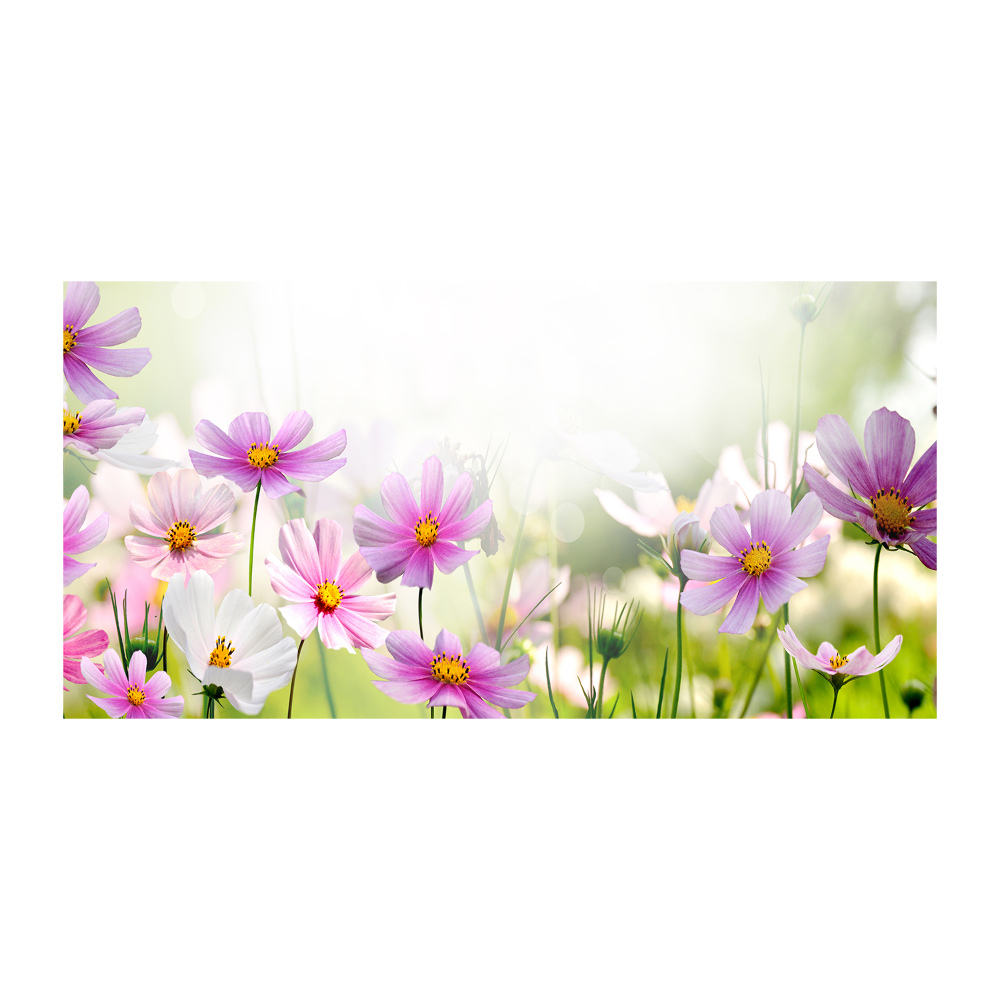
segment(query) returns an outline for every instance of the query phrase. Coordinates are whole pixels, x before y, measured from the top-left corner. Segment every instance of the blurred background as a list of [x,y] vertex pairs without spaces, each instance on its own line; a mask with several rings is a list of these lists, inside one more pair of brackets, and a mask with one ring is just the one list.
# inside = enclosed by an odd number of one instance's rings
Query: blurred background
[[[644,613],[634,644],[611,666],[605,686],[605,715],[620,695],[615,718],[655,714],[666,648],[670,647],[666,703],[674,677],[676,588],[639,549],[637,534],[608,516],[593,491],[610,490],[635,507],[628,473],[660,474],[676,500],[693,497],[717,470],[724,449],[735,445],[752,475],[762,423],[762,389],[769,422],[793,423],[800,328],[788,304],[802,283],[658,284],[545,283],[359,284],[98,283],[102,299],[93,323],[137,305],[143,329],[130,346],[148,346],[153,360],[133,379],[106,377],[122,406],[144,406],[160,434],[149,453],[187,465],[196,422],[207,418],[225,428],[239,412],[262,409],[275,429],[292,409],[306,409],[315,420],[306,444],[347,427],[347,465],[330,479],[277,502],[261,496],[255,552],[254,599],[281,606],[268,584],[263,557],[277,551],[277,531],[288,517],[335,517],[345,528],[345,551],[351,551],[351,510],[360,502],[381,513],[378,485],[391,468],[417,480],[424,458],[437,453],[446,465],[446,487],[462,469],[487,473],[500,535],[497,551],[469,562],[473,595],[462,571],[436,578],[423,603],[428,642],[445,626],[468,645],[483,638],[474,600],[492,644],[518,520],[526,516],[505,631],[517,624],[554,584],[558,589],[515,634],[509,648],[533,657],[527,686],[539,696],[513,717],[552,717],[543,668],[547,649],[556,705],[562,716],[583,716],[579,677],[587,684],[587,588],[600,585],[612,607],[635,598]],[[834,283],[820,316],[806,329],[801,430],[811,432],[827,412],[844,415],[860,439],[869,413],[886,405],[914,424],[917,457],[936,439],[936,285],[922,282]],[[718,635],[723,615],[687,615],[679,717],[752,716],[785,712],[783,655],[764,609],[747,637]],[[85,600],[89,627],[115,632],[105,578],[120,597],[127,588],[133,623],[145,600],[157,609],[163,587],[132,563],[124,547],[130,499],[145,504],[145,477],[64,453],[64,498],[84,483],[93,497],[89,519],[104,509],[112,516],[107,540],[82,558],[99,564],[65,590]],[[807,648],[829,639],[844,653],[873,642],[871,604],[872,548],[858,529],[835,525],[825,570],[791,601],[791,623]],[[885,553],[879,566],[882,643],[902,633],[902,651],[885,672],[893,717],[908,715],[898,690],[913,678],[929,692],[913,715],[934,716],[936,667],[936,578],[909,553]],[[362,656],[322,650],[315,635],[304,645],[295,690],[295,717],[428,717],[425,707],[399,705],[376,690]],[[879,681],[870,677],[842,689],[837,717],[882,717]],[[201,716],[200,687],[170,645],[171,694],[185,693],[187,715]],[[397,593],[397,612],[385,627],[417,629],[416,590],[371,581],[367,591]],[[828,716],[832,693],[824,680],[803,669],[800,674],[811,715]],[[247,588],[247,550],[214,577],[217,603],[233,587]],[[66,716],[105,717],[79,686],[63,698]],[[240,494],[230,529],[249,535],[253,494]],[[272,693],[262,715],[285,716],[288,688]]]

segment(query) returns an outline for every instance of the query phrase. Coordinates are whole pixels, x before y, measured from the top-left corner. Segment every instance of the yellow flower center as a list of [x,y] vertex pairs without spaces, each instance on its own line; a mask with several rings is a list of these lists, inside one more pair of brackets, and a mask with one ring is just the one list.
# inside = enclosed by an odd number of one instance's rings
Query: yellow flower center
[[415,529],[416,539],[421,546],[428,547],[432,545],[437,539],[439,524],[438,520],[432,516],[432,512],[429,512],[426,517],[417,522]]
[[274,448],[269,446],[269,442],[264,442],[263,444],[253,443],[247,453],[248,461],[253,465],[261,469],[265,469],[273,465],[277,460],[280,454],[280,449]]
[[767,542],[761,542],[742,550],[740,554],[742,569],[751,576],[759,577],[769,568],[771,560],[771,551]]
[[182,550],[190,547],[195,543],[197,536],[189,521],[185,520],[176,522],[170,527],[166,537],[170,551]]
[[127,689],[126,695],[128,700],[132,706],[141,706],[145,700],[145,691],[140,689],[135,685],[130,685]]
[[838,671],[847,664],[847,657],[839,654],[836,654],[830,658],[829,662],[832,669]]
[[81,413],[72,414],[66,409],[64,409],[64,416],[63,431],[64,435],[70,435],[75,433],[79,429]]
[[209,665],[221,668],[229,668],[234,654],[234,648],[232,644],[227,641],[225,636],[219,636],[215,646],[210,655],[209,660]]
[[910,514],[911,508],[907,497],[903,497],[896,488],[880,489],[874,497],[870,497],[870,502],[878,528],[884,533],[893,537],[901,535],[912,526],[914,519]]
[[64,325],[64,354],[70,352],[76,345],[76,335],[71,325]]
[[331,613],[338,607],[342,600],[343,594],[336,582],[325,580],[319,586],[314,597],[315,604],[318,611],[325,614]]
[[463,684],[467,681],[469,673],[466,661],[460,657],[454,657],[444,653],[435,656],[431,661],[432,673],[433,677],[440,682],[454,684]]
[[674,500],[676,509],[678,513],[694,511],[695,501],[689,499],[683,495],[677,495]]

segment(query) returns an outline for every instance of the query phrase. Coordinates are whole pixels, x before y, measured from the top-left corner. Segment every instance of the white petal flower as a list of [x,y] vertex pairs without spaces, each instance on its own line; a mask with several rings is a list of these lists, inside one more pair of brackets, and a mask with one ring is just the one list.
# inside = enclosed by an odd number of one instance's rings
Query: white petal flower
[[178,463],[173,461],[154,458],[144,453],[157,441],[157,425],[146,416],[140,425],[127,432],[112,448],[98,450],[95,456],[114,466],[146,475],[176,467]]

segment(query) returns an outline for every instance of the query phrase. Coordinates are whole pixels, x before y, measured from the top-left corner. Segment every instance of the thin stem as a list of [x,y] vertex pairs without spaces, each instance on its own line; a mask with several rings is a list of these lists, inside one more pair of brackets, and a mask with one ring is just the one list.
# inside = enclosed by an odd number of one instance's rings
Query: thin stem
[[839,692],[839,688],[835,687],[834,689],[833,704],[831,710],[830,719],[833,719],[836,706],[837,698]]
[[665,652],[663,670],[661,677],[658,700],[655,719],[660,719],[664,693],[665,684],[669,655],[669,645]]
[[801,328],[796,389],[795,417],[790,458],[792,472],[791,485],[791,497],[794,505],[799,470],[798,465],[798,447],[801,422],[801,398],[804,344],[806,323],[802,322]]
[[204,694],[203,713],[202,718],[206,719],[210,717],[209,710],[210,712],[210,706],[212,701],[206,691]]
[[767,644],[764,649],[760,664],[756,672],[748,693],[742,710],[739,717],[741,719],[745,717],[753,695],[759,682],[767,662],[768,655],[776,634],[776,630],[771,630],[769,634],[769,639]]
[[255,538],[255,530],[257,511],[262,482],[262,480],[258,482],[255,497],[252,524],[249,557],[250,562],[249,569],[249,577],[248,596],[252,596],[252,587],[253,557]]
[[297,653],[296,664],[293,671],[290,687],[290,691],[287,717],[290,721],[292,717],[292,708],[295,683],[297,675],[297,669],[305,639],[303,638],[300,642]]
[[424,639],[422,620],[422,601],[423,587],[418,588],[418,624],[421,641]]
[[442,714],[441,718],[444,719],[446,718],[447,706],[448,705],[446,705],[442,707]]
[[[784,652],[787,718],[792,720],[793,714],[792,694],[791,681],[791,657],[786,649]],[[784,623],[787,630],[789,622],[788,603],[783,605],[784,619]]]
[[799,693],[806,715],[806,719],[811,718],[811,714],[800,677],[797,662],[793,661],[793,666]]
[[162,671],[167,672],[167,651],[168,631],[164,626],[163,635]]
[[[682,606],[680,602],[680,595],[683,591],[683,584],[679,591],[676,615],[677,649],[677,669],[675,681],[674,694],[671,712],[671,720],[676,718],[679,701],[679,694],[681,685],[682,669],[682,623],[681,618],[682,610]],[[692,697],[692,716],[694,713],[694,706]]]
[[599,683],[597,709],[597,718],[603,718],[603,691],[606,672],[610,659],[607,655],[602,655],[602,666]]
[[325,691],[331,718],[336,718],[335,708],[329,683],[325,657],[325,649],[318,628],[316,632],[318,643],[322,673]]
[[[878,544],[876,548],[876,554],[874,564],[873,587],[873,607],[875,652],[876,656],[881,650],[878,605],[878,568],[882,545]],[[879,678],[885,718],[889,720],[890,716],[883,668],[879,673]]]
[[533,481],[540,465],[540,461],[535,464],[528,482],[524,498],[524,511],[519,522],[508,570],[500,611],[495,648],[500,651],[503,639],[503,631],[510,590],[526,519]]

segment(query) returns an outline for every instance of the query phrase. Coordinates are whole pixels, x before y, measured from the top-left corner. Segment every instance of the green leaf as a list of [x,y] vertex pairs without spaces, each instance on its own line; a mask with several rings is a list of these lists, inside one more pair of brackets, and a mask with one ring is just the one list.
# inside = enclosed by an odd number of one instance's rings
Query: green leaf
[[665,651],[663,671],[661,678],[657,708],[656,713],[656,719],[660,719],[666,678],[669,653],[669,645]]
[[545,656],[545,665],[546,679],[549,699],[553,714],[555,719],[559,719],[559,715],[555,705],[550,680],[548,660],[548,648],[546,645]]
[[634,700],[634,694],[630,691],[631,704],[633,720],[637,718],[636,710]]
[[616,698],[610,713],[608,717],[609,719],[613,718],[620,696],[620,692],[616,697]]

